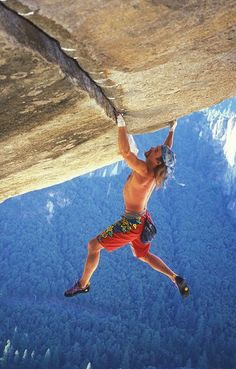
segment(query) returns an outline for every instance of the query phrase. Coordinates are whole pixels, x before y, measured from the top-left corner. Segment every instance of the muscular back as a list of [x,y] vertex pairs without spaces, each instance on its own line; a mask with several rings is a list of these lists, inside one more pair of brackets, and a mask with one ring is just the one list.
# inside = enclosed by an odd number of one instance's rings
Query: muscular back
[[143,210],[147,207],[147,203],[150,197],[152,192],[156,185],[156,183],[153,175],[151,174],[144,176],[141,175],[134,170],[129,176],[125,184],[123,191],[123,196],[126,210],[129,211],[139,212]]

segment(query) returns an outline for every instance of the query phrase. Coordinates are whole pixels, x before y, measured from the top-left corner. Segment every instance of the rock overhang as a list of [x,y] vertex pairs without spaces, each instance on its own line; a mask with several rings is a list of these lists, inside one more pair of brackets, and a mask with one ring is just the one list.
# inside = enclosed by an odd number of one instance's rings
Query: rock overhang
[[[233,1],[186,1],[98,1],[93,0],[61,3],[48,0],[33,1],[29,0],[15,1],[4,2],[9,8],[21,14],[22,23],[27,18],[41,31],[50,39],[55,41],[52,47],[55,57],[45,54],[48,44],[47,38],[36,38],[36,43],[29,40],[36,37],[26,29],[27,42],[22,42],[12,29],[14,22],[9,18],[0,25],[0,40],[2,52],[0,59],[1,109],[1,141],[2,151],[0,200],[25,192],[61,182],[120,159],[117,151],[114,115],[116,111],[124,111],[130,133],[143,133],[164,128],[167,121],[211,105],[235,94],[235,5]],[[94,83],[89,91],[75,65]],[[0,17],[3,16],[4,5],[0,4]],[[23,33],[20,20],[17,29]],[[65,65],[60,64],[62,55]]]

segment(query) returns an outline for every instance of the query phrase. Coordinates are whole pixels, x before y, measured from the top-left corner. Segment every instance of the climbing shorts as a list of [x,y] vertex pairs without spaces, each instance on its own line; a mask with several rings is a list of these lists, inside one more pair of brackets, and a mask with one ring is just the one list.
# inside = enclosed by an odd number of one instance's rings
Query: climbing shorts
[[102,232],[96,237],[98,241],[106,250],[110,252],[115,250],[127,244],[130,244],[134,256],[138,257],[144,257],[148,252],[152,243],[142,243],[140,237],[142,233],[144,226],[145,221],[148,215],[150,218],[150,215],[146,209],[143,213],[126,213],[122,215],[121,219],[116,222],[110,226]]

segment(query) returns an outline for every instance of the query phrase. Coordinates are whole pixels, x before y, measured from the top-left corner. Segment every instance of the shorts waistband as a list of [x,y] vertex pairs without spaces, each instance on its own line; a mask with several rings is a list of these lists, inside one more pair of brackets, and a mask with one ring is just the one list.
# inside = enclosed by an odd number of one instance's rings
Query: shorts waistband
[[124,211],[126,212],[122,215],[125,217],[129,219],[136,218],[143,216],[147,213],[147,209],[142,210],[144,211],[138,212],[130,212]]

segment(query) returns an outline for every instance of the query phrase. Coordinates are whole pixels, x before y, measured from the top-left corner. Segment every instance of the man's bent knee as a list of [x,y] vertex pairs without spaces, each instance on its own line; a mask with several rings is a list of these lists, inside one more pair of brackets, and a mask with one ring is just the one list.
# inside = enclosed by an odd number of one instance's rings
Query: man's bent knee
[[93,253],[99,252],[102,248],[103,250],[103,247],[98,241],[95,237],[94,239],[91,239],[88,243],[88,248],[89,252],[95,252]]
[[144,262],[147,262],[148,261],[148,257],[149,253],[148,252],[145,256],[137,258],[140,260]]
[[139,257],[139,260],[141,260],[145,262],[146,263],[148,263],[150,254],[149,250],[146,254],[146,255]]

